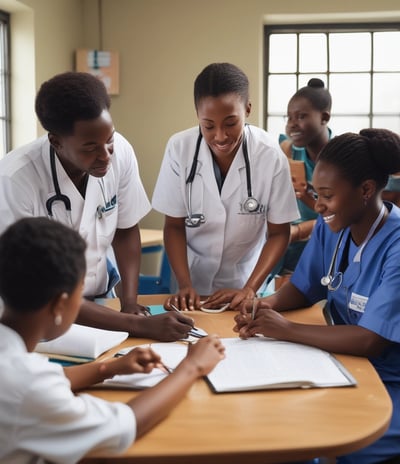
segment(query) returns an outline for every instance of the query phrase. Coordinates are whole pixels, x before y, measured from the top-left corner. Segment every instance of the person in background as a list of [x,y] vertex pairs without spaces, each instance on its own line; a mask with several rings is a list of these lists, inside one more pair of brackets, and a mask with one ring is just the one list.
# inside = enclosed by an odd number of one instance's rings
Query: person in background
[[76,231],[58,222],[43,217],[19,219],[0,236],[0,296],[6,306],[0,322],[0,457],[2,463],[26,463],[53,462],[69,464],[77,462],[89,452],[97,450],[110,453],[119,453],[163,419],[183,398],[194,382],[211,371],[224,356],[224,348],[217,336],[211,335],[188,347],[187,356],[170,375],[154,387],[131,399],[125,404],[118,402],[111,403],[87,394],[74,394],[73,392],[117,375],[137,372],[148,373],[155,367],[162,367],[162,359],[149,348],[136,348],[123,357],[66,368],[51,362],[43,355],[32,352],[41,339],[53,339],[65,333],[74,321],[79,311],[85,274],[85,242]]
[[[260,334],[282,340],[314,346],[329,352],[368,357],[385,385],[393,403],[393,413],[389,429],[380,439],[364,449],[338,458],[338,464],[400,463],[400,265],[400,210],[396,205],[382,201],[381,194],[388,180],[388,175],[400,171],[400,137],[391,131],[383,129],[363,129],[359,134],[347,133],[333,138],[325,147],[319,156],[313,175],[313,187],[317,194],[316,206],[319,216],[315,228],[290,280],[274,294],[258,301],[254,319],[250,318],[244,306],[236,317],[235,330],[244,338]],[[278,311],[306,307],[327,298],[327,319],[331,325],[309,325],[288,321]]]
[[205,67],[197,77],[194,84],[194,100],[199,126],[183,131],[172,136],[168,142],[152,200],[153,209],[165,214],[164,241],[169,260],[179,288],[177,294],[167,300],[164,305],[169,310],[171,302],[182,310],[200,308],[200,295],[210,295],[205,306],[212,308],[228,302],[232,310],[246,298],[253,298],[262,287],[267,277],[287,248],[291,222],[299,216],[291,183],[288,162],[277,143],[263,130],[245,122],[251,111],[248,78],[241,69],[231,63],[214,63]]
[[389,201],[397,205],[398,206],[400,206],[400,172],[389,176],[389,180],[388,183],[385,187],[384,191],[382,193],[382,198],[387,201]]
[[[194,321],[179,314],[163,314],[152,317],[142,317],[148,314],[147,309],[137,303],[137,293],[141,251],[140,233],[138,223],[149,211],[151,207],[141,181],[136,158],[132,147],[126,139],[116,131],[109,111],[110,99],[103,83],[97,78],[88,73],[66,72],[55,76],[42,84],[37,94],[35,106],[38,119],[48,134],[7,154],[0,162],[0,234],[8,226],[20,218],[38,216],[49,217],[77,230],[89,245],[86,252],[87,272],[85,277],[84,296],[77,323],[104,329],[126,331],[135,336],[148,337],[167,341],[185,338]],[[111,246],[114,252],[118,269],[121,276],[120,289],[121,313],[96,303],[94,298],[106,296],[116,282],[106,268],[110,262],[106,256]]]
[[291,223],[290,244],[285,254],[271,274],[270,279],[276,275],[283,277],[291,274],[294,270],[300,256],[310,236],[317,217],[311,182],[316,161],[319,154],[332,136],[332,132],[328,126],[332,102],[330,93],[324,86],[323,81],[317,78],[311,78],[306,86],[301,88],[293,95],[288,104],[287,112],[286,135],[280,137],[281,147],[290,160],[291,159],[304,162],[306,182],[301,181],[291,174],[301,218]]

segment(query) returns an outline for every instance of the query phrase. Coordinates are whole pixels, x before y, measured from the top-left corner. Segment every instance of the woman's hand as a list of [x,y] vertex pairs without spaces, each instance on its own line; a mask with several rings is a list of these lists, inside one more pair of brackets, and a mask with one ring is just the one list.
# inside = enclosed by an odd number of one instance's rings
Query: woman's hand
[[144,373],[150,373],[155,367],[162,367],[161,357],[149,347],[136,347],[124,355],[113,359],[107,363],[105,363],[100,367],[107,371],[107,376],[111,376],[123,374]]
[[230,303],[228,309],[234,310],[235,309],[239,309],[239,306],[247,299],[253,299],[256,295],[253,289],[249,287],[245,287],[241,289],[231,289],[227,288],[216,291],[214,294],[207,298],[203,304],[204,308],[217,308],[224,304]]
[[167,310],[174,310],[172,305],[176,307],[179,311],[192,311],[200,308],[200,297],[196,291],[193,287],[186,287],[180,289],[177,294],[172,296],[168,297],[164,303],[164,308]]
[[210,335],[201,339],[196,343],[189,345],[186,361],[195,366],[196,366],[199,377],[207,375],[215,367],[217,363],[225,357],[225,348],[217,335]]
[[234,319],[236,324],[233,329],[236,332],[238,332],[240,337],[246,339],[254,336],[258,334],[274,338],[281,339],[285,339],[285,332],[288,330],[290,323],[287,319],[278,312],[270,308],[268,302],[260,300],[257,305],[253,313],[248,313],[246,308],[241,308],[240,313],[236,315]]

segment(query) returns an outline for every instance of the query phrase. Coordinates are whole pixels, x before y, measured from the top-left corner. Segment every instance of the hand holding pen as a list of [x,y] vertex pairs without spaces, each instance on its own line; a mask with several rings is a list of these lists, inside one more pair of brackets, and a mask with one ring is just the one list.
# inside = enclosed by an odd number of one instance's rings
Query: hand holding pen
[[[202,338],[208,335],[207,334],[207,333],[201,329],[194,326],[193,326],[191,330],[188,332],[188,336],[191,336],[197,338]],[[174,304],[170,303],[170,307],[176,312],[181,313],[181,312]]]

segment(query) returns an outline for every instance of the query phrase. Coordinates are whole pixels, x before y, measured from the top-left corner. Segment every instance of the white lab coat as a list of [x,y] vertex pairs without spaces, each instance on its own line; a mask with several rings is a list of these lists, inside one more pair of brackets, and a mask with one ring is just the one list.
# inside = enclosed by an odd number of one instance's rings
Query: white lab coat
[[[225,179],[220,195],[214,174],[212,158],[209,148],[203,138],[200,147],[196,174],[192,186],[192,213],[201,213],[205,215],[205,223],[197,228],[186,228],[188,261],[193,285],[199,294],[209,295],[219,288],[229,287],[242,288],[255,266],[266,240],[267,228],[267,221],[277,224],[291,222],[299,217],[287,159],[276,142],[263,130],[254,126],[246,126],[247,140],[251,176],[252,194],[263,206],[263,212],[259,213],[241,214],[241,205],[247,198],[246,171],[242,148],[239,149]],[[198,126],[173,135],[168,142],[151,203],[154,209],[170,217],[185,217],[189,214],[187,178],[191,168],[199,131]]]
[[45,356],[37,353],[28,353],[21,337],[10,328],[0,324],[0,369],[2,373],[0,381],[0,462],[4,464],[42,464],[50,462],[62,464],[76,463],[92,450],[114,453],[122,453],[136,438],[136,419],[131,407],[120,402],[109,402],[88,394],[74,394],[71,390],[71,384],[58,363],[49,362]]
[[[106,265],[107,251],[110,246],[117,228],[129,228],[138,223],[149,211],[151,207],[139,176],[137,161],[132,147],[122,135],[114,133],[114,152],[109,170],[102,180],[89,175],[85,199],[82,197],[56,157],[56,170],[61,193],[69,197],[71,204],[71,219],[67,213],[64,205],[61,201],[53,204],[52,212],[55,219],[77,230],[86,241],[88,246],[86,254],[87,268],[84,291],[84,296],[95,296],[106,291],[108,280]],[[33,216],[47,216],[46,203],[55,193],[49,158],[49,143],[46,135],[29,144],[10,152],[0,163],[0,233],[9,225],[19,218]],[[118,196],[116,207],[105,213],[99,219],[96,209],[111,199],[114,195]]]

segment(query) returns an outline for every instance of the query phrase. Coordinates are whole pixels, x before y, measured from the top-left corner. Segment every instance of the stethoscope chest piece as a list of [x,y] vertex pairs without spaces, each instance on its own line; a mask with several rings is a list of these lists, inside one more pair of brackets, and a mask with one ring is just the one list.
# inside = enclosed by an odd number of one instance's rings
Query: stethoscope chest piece
[[248,197],[244,202],[242,206],[244,211],[248,213],[256,212],[259,208],[259,202],[253,197]]
[[326,275],[321,278],[321,285],[325,286],[329,286],[331,284],[332,278],[330,275]]
[[195,228],[195,227],[199,227],[201,224],[205,223],[205,217],[203,214],[197,213],[199,214],[194,214],[190,213],[188,217],[185,218],[185,223],[186,227]]

